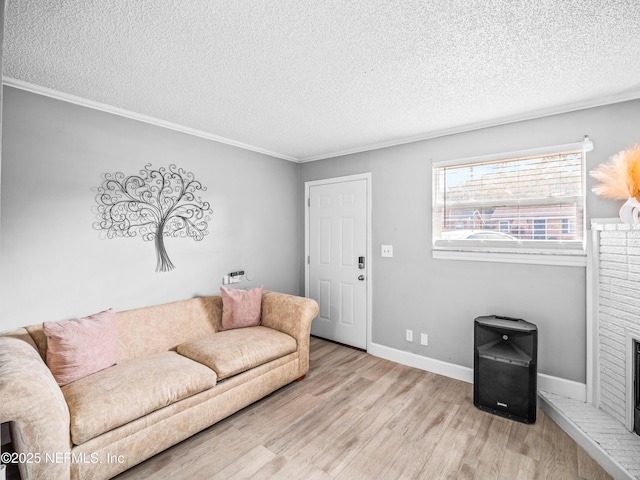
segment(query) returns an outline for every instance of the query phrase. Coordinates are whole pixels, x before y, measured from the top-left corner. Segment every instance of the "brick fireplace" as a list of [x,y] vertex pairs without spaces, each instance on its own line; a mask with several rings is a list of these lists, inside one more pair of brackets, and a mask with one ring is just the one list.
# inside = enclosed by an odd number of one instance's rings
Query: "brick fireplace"
[[594,285],[594,319],[592,323],[594,344],[594,371],[592,376],[594,397],[593,403],[622,424],[629,430],[633,431],[635,402],[634,393],[634,364],[635,342],[640,342],[640,225],[636,226],[599,221],[592,224],[594,243],[594,255],[592,272]]

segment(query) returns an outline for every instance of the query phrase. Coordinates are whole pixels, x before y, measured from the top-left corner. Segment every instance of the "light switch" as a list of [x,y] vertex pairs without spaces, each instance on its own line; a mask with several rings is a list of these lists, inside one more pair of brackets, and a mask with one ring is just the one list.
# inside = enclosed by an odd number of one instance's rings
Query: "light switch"
[[382,245],[381,248],[381,256],[384,257],[393,257],[393,246],[391,245]]

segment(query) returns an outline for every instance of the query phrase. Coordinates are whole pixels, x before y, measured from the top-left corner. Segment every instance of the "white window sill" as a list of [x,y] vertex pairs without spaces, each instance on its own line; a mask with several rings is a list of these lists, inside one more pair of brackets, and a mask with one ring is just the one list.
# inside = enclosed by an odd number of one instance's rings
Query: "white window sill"
[[466,251],[437,249],[433,248],[432,253],[433,259],[475,261],[505,263],[563,266],[586,267],[587,262],[586,253],[582,252],[574,254],[536,253],[519,253]]

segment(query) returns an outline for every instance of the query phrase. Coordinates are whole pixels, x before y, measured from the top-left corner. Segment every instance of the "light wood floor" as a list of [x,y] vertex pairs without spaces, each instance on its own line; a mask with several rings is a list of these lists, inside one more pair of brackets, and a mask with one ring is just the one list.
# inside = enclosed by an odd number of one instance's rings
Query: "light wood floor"
[[312,337],[310,371],[305,380],[287,386],[242,411],[118,476],[118,480],[169,478],[173,480],[216,479],[302,479],[306,480],[355,479],[503,479],[514,480],[537,479],[606,479],[611,478],[566,434],[540,410],[535,425],[526,425],[479,411],[472,404],[472,385],[377,358],[356,350]]

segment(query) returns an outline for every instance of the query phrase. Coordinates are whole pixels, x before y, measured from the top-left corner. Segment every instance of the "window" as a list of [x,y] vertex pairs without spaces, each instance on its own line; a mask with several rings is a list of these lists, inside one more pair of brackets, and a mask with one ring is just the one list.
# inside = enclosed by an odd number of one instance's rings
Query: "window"
[[510,231],[510,221],[506,220],[500,220],[498,221],[499,227],[499,231],[503,233],[509,233]]
[[547,219],[533,218],[533,240],[547,240]]
[[575,234],[576,230],[576,222],[574,218],[563,218],[562,221],[562,233],[565,234]]
[[433,227],[434,257],[438,258],[437,251],[531,254],[584,255],[584,153],[581,143],[489,157],[433,163]]

